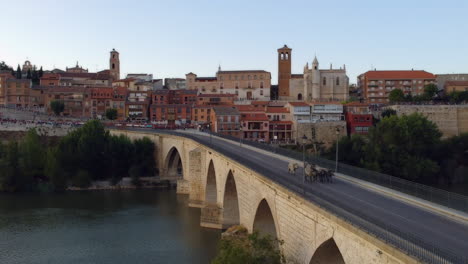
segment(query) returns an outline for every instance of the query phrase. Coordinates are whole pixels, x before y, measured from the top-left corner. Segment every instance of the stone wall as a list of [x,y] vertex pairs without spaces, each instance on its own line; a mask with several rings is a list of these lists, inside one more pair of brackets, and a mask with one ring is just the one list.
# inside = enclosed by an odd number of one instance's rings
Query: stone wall
[[460,135],[462,133],[468,133],[468,105],[395,105],[390,107],[395,110],[396,110],[398,115],[408,115],[416,112],[420,113],[436,124],[441,132],[443,133],[443,138],[447,138]]
[[337,126],[340,130],[339,137],[340,138],[347,135],[346,125],[346,121],[338,121],[334,122],[324,122],[297,124],[297,128],[296,135],[299,141],[305,134],[307,137],[310,144],[312,141],[312,131],[315,127],[315,133],[316,137],[315,139],[317,143],[323,143],[323,147],[327,148],[331,147],[337,139],[336,130]]

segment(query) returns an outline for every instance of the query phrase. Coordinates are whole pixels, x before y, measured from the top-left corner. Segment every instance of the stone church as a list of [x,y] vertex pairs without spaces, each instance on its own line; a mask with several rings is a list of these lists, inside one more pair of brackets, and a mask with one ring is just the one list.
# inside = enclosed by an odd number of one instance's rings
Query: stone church
[[307,63],[304,67],[303,74],[291,74],[291,68],[292,50],[285,44],[282,48],[278,49],[278,99],[290,101],[305,101],[309,102],[320,101],[346,101],[349,97],[349,79],[346,73],[346,67],[344,65],[338,69],[333,69],[331,65],[329,69],[319,69],[319,62],[315,56],[311,66]]

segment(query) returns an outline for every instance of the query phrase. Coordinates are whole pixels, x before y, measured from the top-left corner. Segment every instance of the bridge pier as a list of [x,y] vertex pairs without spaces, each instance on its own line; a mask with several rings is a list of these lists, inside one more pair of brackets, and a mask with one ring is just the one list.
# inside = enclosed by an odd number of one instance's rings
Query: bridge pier
[[218,206],[219,205],[213,204],[208,204],[201,208],[201,216],[200,223],[201,227],[211,228],[216,229],[223,229],[222,217],[223,215],[223,209]]
[[187,178],[190,179],[189,184],[189,207],[202,208],[204,207],[204,185],[202,180],[203,178],[202,176],[206,173],[205,166],[203,161],[205,160],[206,156],[206,152],[200,148],[197,148],[189,152],[189,158],[188,162],[189,174]]

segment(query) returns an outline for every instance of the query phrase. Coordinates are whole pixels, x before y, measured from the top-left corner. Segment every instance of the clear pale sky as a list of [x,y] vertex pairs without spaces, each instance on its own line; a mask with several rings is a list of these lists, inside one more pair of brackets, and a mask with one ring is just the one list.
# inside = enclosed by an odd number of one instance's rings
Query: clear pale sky
[[306,62],[311,62],[316,53],[321,68],[338,67],[346,64],[351,83],[355,83],[357,75],[371,69],[423,69],[433,73],[468,73],[468,1],[399,0],[349,1],[240,0],[232,1],[199,0],[185,1],[170,0],[164,1],[92,1],[88,0],[72,1],[33,0],[13,1],[0,0],[0,10],[2,23],[0,38],[0,59],[15,68],[28,58],[33,64],[49,69],[73,66],[77,62],[92,71],[108,68],[109,51],[114,48],[120,52],[121,66],[121,75],[128,73],[152,73],[154,78],[183,77],[190,71],[202,76],[214,76],[219,64],[225,70],[262,69],[272,72],[272,82],[277,84],[277,62],[276,49],[286,44],[293,49],[293,73],[301,73]]

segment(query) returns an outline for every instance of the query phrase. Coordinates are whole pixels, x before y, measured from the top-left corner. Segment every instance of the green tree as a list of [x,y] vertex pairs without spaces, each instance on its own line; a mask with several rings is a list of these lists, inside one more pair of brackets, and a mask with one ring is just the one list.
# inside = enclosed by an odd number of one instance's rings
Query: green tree
[[397,102],[401,102],[405,100],[405,96],[402,90],[400,89],[393,89],[389,94],[389,98],[390,102],[394,103]]
[[396,110],[389,108],[387,108],[383,110],[381,114],[382,119],[383,118],[388,117],[394,115],[398,114],[397,113]]
[[149,138],[145,137],[144,138],[135,140],[134,143],[135,152],[134,155],[133,164],[139,168],[139,176],[153,176],[155,171],[155,159],[154,157],[155,145]]
[[91,120],[81,127],[78,133],[79,138],[77,144],[76,154],[79,167],[87,171],[90,175],[92,180],[99,180],[104,179],[107,177],[106,173],[108,169],[101,162],[106,160],[105,158],[106,146],[108,142],[109,133],[105,129],[102,123],[97,120]]
[[110,120],[114,120],[117,119],[117,114],[118,116],[117,109],[113,108],[109,108],[111,109],[107,109],[105,113],[106,118]]
[[13,71],[13,68],[8,65],[3,61],[0,61],[0,71]]
[[437,85],[433,84],[428,84],[424,86],[424,96],[429,100],[430,100],[436,96],[438,92],[438,88]]
[[56,148],[49,148],[47,152],[46,157],[45,171],[44,173],[50,182],[54,191],[59,192],[63,191],[67,188],[67,184],[68,180],[66,172],[60,167],[59,161],[57,157],[58,153]]
[[124,177],[129,176],[129,170],[132,164],[134,152],[134,146],[130,139],[123,135],[118,136],[110,136],[109,143],[107,147],[106,155],[109,160],[108,164],[110,164],[109,171],[110,178],[112,186],[117,183]]
[[88,188],[91,184],[91,177],[87,170],[78,170],[78,172],[73,176],[72,181],[73,186],[81,188]]
[[63,101],[55,100],[54,100],[50,102],[50,106],[52,110],[57,116],[64,111],[65,106]]
[[376,127],[371,129],[368,136],[370,141],[364,148],[365,155],[364,164],[367,168],[396,176],[412,180],[423,180],[424,178],[433,177],[439,170],[437,163],[431,160],[430,154],[434,146],[438,144],[442,135],[437,126],[419,113],[399,117],[394,115],[383,119],[378,123]]
[[240,226],[240,230],[234,234],[226,236],[223,236],[218,245],[218,253],[211,263],[214,264],[261,264],[265,263],[274,264],[278,264],[285,263],[284,258],[278,247],[278,241],[269,236],[264,236],[257,232],[252,234],[248,234],[246,229]]
[[18,178],[21,177],[21,172],[19,169],[19,152],[18,143],[14,141],[10,141],[6,146],[4,150],[3,156],[0,163],[1,170],[0,177],[0,191],[13,192],[19,190],[18,185]]
[[44,77],[43,76],[43,70],[42,66],[41,66],[38,72],[38,78]]
[[20,185],[23,190],[32,190],[36,188],[35,183],[40,180],[45,181],[44,172],[44,167],[45,157],[44,146],[41,144],[40,137],[35,129],[30,129],[20,143],[19,146],[21,157],[19,164],[21,171],[22,171],[20,179],[21,181]]
[[26,80],[27,79],[32,79],[32,74],[30,69],[28,69],[27,74]]
[[21,70],[20,65],[17,66],[16,75],[16,79],[21,79],[22,78],[22,74]]

